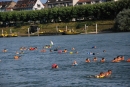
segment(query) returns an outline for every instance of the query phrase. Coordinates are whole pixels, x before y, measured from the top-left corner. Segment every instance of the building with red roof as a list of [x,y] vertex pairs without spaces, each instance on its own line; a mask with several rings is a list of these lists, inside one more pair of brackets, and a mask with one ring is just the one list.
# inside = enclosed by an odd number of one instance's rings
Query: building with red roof
[[16,4],[16,2],[12,1],[1,1],[0,4],[0,12],[11,11],[13,11],[13,9]]
[[[66,7],[70,6],[83,5],[90,4],[101,3],[109,1],[113,1],[113,0],[47,0],[46,4],[47,8],[60,7]],[[115,0],[114,1],[118,1],[119,0]]]
[[40,0],[18,0],[17,4],[15,5],[14,10],[20,11],[23,10],[39,10],[44,9],[44,6]]

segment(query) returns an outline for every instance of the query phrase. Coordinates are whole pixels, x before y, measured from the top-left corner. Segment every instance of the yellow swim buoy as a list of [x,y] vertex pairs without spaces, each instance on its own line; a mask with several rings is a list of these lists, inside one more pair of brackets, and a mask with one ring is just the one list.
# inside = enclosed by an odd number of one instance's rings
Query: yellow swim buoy
[[73,54],[73,52],[70,52],[70,54]]

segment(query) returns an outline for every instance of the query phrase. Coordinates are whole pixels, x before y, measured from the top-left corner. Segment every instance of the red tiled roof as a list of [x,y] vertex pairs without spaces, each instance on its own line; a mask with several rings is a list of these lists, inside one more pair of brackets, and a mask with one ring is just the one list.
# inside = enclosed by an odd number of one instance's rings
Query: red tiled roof
[[15,9],[22,8],[33,7],[35,4],[37,0],[19,0],[15,6]]
[[87,2],[91,2],[91,0],[79,0],[78,3]]
[[13,1],[2,1],[1,3],[0,1],[0,5],[3,7],[8,7],[11,3]]
[[72,2],[72,0],[47,0],[46,4],[47,3],[51,3],[62,2]]

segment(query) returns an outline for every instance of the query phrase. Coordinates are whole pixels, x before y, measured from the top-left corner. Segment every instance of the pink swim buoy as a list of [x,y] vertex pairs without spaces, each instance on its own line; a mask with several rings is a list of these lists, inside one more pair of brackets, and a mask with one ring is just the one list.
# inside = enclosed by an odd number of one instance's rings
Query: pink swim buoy
[[58,53],[62,53],[62,50],[58,50]]

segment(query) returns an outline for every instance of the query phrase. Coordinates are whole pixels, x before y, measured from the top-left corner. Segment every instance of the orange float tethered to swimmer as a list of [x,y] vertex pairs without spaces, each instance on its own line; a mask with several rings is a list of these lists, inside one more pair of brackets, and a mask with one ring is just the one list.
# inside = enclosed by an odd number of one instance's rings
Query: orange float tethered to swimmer
[[30,47],[29,50],[32,50],[30,51],[35,50],[38,48],[34,47]]
[[125,61],[130,62],[130,58],[129,58]]

